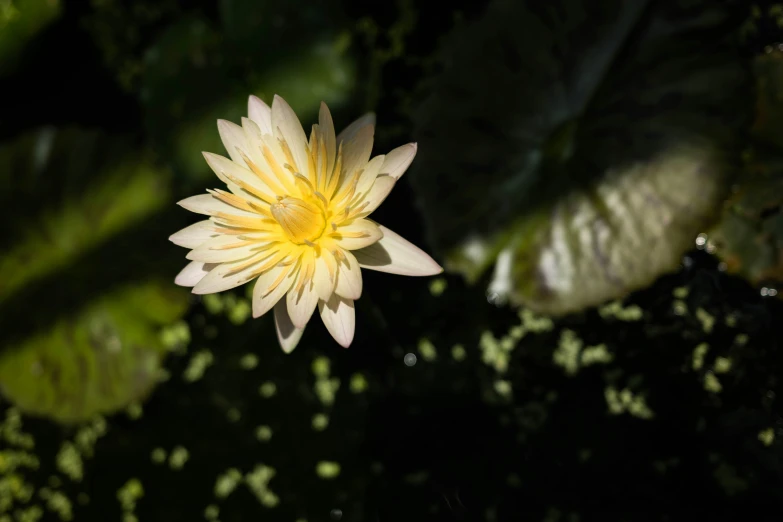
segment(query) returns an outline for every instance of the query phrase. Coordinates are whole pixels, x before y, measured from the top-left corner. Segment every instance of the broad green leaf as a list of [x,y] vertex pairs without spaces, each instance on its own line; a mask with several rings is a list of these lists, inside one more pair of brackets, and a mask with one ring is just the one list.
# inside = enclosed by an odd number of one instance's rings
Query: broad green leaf
[[50,417],[63,423],[74,423],[88,419],[95,415],[115,412],[133,402],[144,399],[158,381],[160,365],[166,350],[161,341],[160,328],[180,317],[187,308],[188,296],[167,282],[148,281],[121,287],[91,302],[73,316],[56,321],[52,326],[18,343],[4,348],[0,355],[0,392],[25,413]]
[[678,267],[682,254],[693,245],[694,237],[713,221],[739,158],[739,130],[746,125],[752,103],[744,64],[734,45],[735,30],[742,17],[715,2],[644,2],[565,0],[550,2],[494,1],[478,22],[456,29],[441,53],[442,71],[426,85],[428,95],[414,112],[419,153],[410,179],[417,190],[434,245],[445,255],[447,268],[475,280],[497,260],[490,292],[541,312],[559,314],[584,309],[650,284],[657,276]]
[[163,207],[170,199],[169,174],[154,166],[148,158],[129,149],[123,139],[110,139],[95,131],[45,128],[22,137],[0,148],[0,186],[2,190],[0,267],[3,277],[0,281],[0,304],[32,282],[67,266],[108,239],[131,228]]
[[92,130],[47,128],[23,136],[0,148],[0,221],[1,231],[0,265],[0,391],[23,410],[69,423],[117,409],[143,397],[154,385],[162,353],[157,329],[179,318],[187,307],[188,293],[170,280],[182,262],[179,255],[174,263],[166,238],[179,224],[164,209],[171,198],[169,174],[155,165],[145,153],[131,148],[129,140]]
[[[226,119],[239,123],[241,118],[247,115],[247,99],[251,93],[270,103],[274,94],[280,94],[291,104],[305,125],[316,118],[320,102],[324,101],[334,108],[344,103],[355,84],[355,64],[347,51],[349,42],[346,36],[330,27],[309,33],[299,42],[287,42],[279,30],[267,30],[263,25],[248,45],[248,27],[234,28],[238,23],[235,2],[226,2],[224,8],[223,27],[197,17],[184,18],[167,29],[145,55],[140,96],[146,115],[146,125],[157,146],[171,155],[167,160],[171,161],[191,179],[200,180],[209,179],[211,173],[201,155],[201,151],[224,152],[216,127],[216,119]],[[288,30],[301,29],[289,22],[284,25]],[[270,14],[267,24],[277,19],[280,14]]]

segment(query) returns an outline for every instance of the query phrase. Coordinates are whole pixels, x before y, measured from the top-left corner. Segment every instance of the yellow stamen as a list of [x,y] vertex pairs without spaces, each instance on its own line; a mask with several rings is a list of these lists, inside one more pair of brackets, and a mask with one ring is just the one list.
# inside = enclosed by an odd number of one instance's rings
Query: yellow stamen
[[254,239],[258,239],[258,235],[264,236],[268,235],[271,231],[262,230],[238,227],[234,227],[227,225],[222,225],[214,229],[216,234],[236,235],[243,234],[254,234]]
[[[246,246],[254,243],[254,241],[241,241],[241,240],[237,242],[229,244],[210,247],[210,250],[226,250]],[[264,249],[262,247],[259,251]],[[241,238],[236,238],[239,239]]]
[[340,180],[341,174],[343,157],[342,146],[342,141],[338,148],[336,161],[333,169],[330,175],[329,183],[325,192],[325,195],[331,200]]
[[274,256],[265,258],[266,260],[262,265],[253,270],[253,275],[254,277],[261,274],[266,271],[272,268],[282,261],[288,254],[287,252],[283,251],[278,251]]
[[247,157],[243,151],[239,150],[240,153],[243,159],[250,169],[257,177],[274,191],[279,192],[283,190],[283,189],[278,181],[268,174],[262,171],[259,166]]
[[254,210],[247,201],[235,195],[219,189],[212,190],[207,188],[207,191],[216,198],[238,209],[250,212],[254,212]]
[[[258,263],[262,262],[270,257],[275,252],[267,252],[265,253],[259,253],[255,255],[241,263],[231,268],[228,274],[234,274]],[[255,269],[250,275],[251,278],[260,273]]]
[[314,186],[318,186],[319,181],[317,173],[317,169],[318,157],[317,159],[318,150],[317,125],[313,125],[311,133],[310,142],[307,147],[308,163],[308,177]]
[[295,187],[291,182],[290,176],[282,169],[277,160],[269,145],[265,144],[261,148],[262,154],[273,173],[277,178],[285,187],[285,192],[294,192]]
[[213,215],[218,220],[218,223],[230,226],[249,229],[270,231],[271,229],[270,225],[277,223],[273,220],[259,217],[258,218],[232,215],[221,212],[219,212]]
[[[336,274],[335,271],[335,267],[330,260],[326,257],[331,254],[324,249],[321,254],[324,258],[325,263],[329,272],[330,282],[334,282]],[[333,257],[331,261],[335,261]]]
[[325,138],[321,135],[319,142],[319,148],[318,152],[319,160],[319,170],[318,174],[319,186],[319,191],[324,192],[326,191],[328,180],[328,171],[327,173],[328,165],[328,159]]
[[369,204],[369,202],[364,202],[363,204],[357,207],[351,209],[351,211],[346,214],[345,221],[349,221],[356,218]]
[[306,177],[299,173],[294,173],[294,179],[301,191],[303,195],[311,196],[315,193],[315,189],[310,180],[309,181]]
[[370,234],[363,232],[352,232],[336,232],[332,234],[333,237],[338,236],[341,238],[360,238],[369,237]]
[[[278,142],[288,164],[290,164],[293,168],[293,170],[297,171],[301,170],[294,159],[293,155],[288,144],[284,138],[278,138]],[[280,132],[279,129],[278,127],[278,132]]]
[[263,297],[266,297],[276,289],[291,272],[290,270],[282,270],[278,276],[270,285],[267,290],[263,293]]
[[268,203],[271,203],[272,201],[270,197],[251,185],[245,182],[238,178],[227,173],[223,172],[224,176],[241,188],[247,192]]
[[326,226],[325,218],[322,210],[314,203],[297,198],[286,197],[270,207],[274,218],[280,225],[287,237],[295,244],[304,244],[307,240],[311,241],[319,237],[323,232]]
[[314,270],[314,264],[311,258],[302,269],[305,273],[300,274],[300,278],[295,292],[301,294],[302,290],[306,284],[310,284]]

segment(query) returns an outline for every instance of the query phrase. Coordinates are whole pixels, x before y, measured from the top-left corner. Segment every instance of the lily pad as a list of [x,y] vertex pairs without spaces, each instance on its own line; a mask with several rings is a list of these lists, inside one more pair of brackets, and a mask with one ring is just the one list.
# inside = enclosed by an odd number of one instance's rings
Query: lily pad
[[722,3],[694,1],[668,2],[563,0],[544,2],[493,1],[481,19],[456,30],[441,52],[442,71],[426,85],[429,94],[415,111],[419,154],[410,178],[417,190],[433,243],[446,257],[446,267],[474,281],[497,260],[490,292],[543,313],[561,314],[580,310],[649,285],[659,276],[678,267],[683,253],[692,247],[695,236],[714,220],[739,162],[740,130],[747,126],[751,110],[750,79],[733,39],[742,17]]
[[180,261],[167,249],[164,223],[171,221],[163,207],[171,197],[167,172],[157,167],[144,151],[134,150],[127,139],[93,130],[47,128],[23,136],[0,148],[0,223],[0,269],[4,274],[0,287],[0,392],[24,411],[71,423],[98,413],[107,413],[144,397],[154,384],[163,352],[157,329],[185,314],[189,293],[175,286],[170,278]]
[[3,188],[0,208],[1,236],[0,272],[4,273],[0,285],[0,304],[31,283],[75,263],[79,257],[108,239],[131,228],[163,207],[170,197],[168,174],[154,166],[149,158],[128,148],[124,139],[106,137],[99,131],[68,128],[60,129],[49,127],[30,133],[0,148],[0,182]]
[[[781,285],[783,281],[783,95],[783,53],[777,50],[758,57],[753,64],[757,79],[758,101],[756,119],[753,128],[753,135],[756,140],[746,157],[745,169],[742,177],[734,187],[732,195],[724,209],[722,219],[705,236],[705,245],[723,259],[729,272],[741,275],[755,285]],[[782,295],[776,288],[772,295]]]
[[50,417],[63,423],[74,423],[88,419],[97,414],[111,413],[145,398],[159,380],[160,365],[166,350],[161,341],[160,328],[178,319],[187,309],[188,297],[168,282],[149,281],[120,288],[92,302],[76,315],[56,322],[50,329],[38,333],[18,344],[6,347],[0,353],[0,393],[26,413]]
[[[247,113],[247,95],[254,94],[269,102],[275,93],[282,95],[305,120],[314,117],[321,100],[336,108],[343,104],[354,87],[356,75],[354,62],[348,51],[350,39],[331,25],[316,24],[328,19],[323,12],[324,6],[310,6],[297,11],[301,19],[296,18],[284,4],[270,4],[259,12],[257,2],[234,0],[221,3],[221,19],[218,24],[196,15],[183,17],[165,29],[157,40],[146,51],[142,65],[140,96],[148,131],[159,148],[170,153],[172,162],[192,180],[201,181],[213,176],[198,151],[217,151],[223,148],[215,126],[218,118],[237,121]],[[303,37],[292,42],[290,36],[292,30]],[[182,84],[190,85],[189,89],[182,91]]]

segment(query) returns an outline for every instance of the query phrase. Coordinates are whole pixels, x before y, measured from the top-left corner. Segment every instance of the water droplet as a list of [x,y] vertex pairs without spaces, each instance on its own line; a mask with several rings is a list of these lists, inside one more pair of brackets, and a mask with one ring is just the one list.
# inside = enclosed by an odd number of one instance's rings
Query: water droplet
[[338,521],[336,520],[341,520],[343,514],[341,509],[332,509],[330,513],[330,518],[333,520]]
[[415,365],[417,361],[417,359],[416,355],[412,353],[407,353],[404,357],[403,361],[406,366],[411,367]]
[[700,248],[704,246],[706,244],[707,240],[707,235],[703,233],[700,233],[697,237],[695,241],[696,245]]

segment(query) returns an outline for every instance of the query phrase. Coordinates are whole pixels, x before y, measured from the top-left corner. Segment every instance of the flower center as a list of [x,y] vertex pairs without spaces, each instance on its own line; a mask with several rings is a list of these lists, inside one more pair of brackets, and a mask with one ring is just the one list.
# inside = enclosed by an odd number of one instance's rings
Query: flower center
[[298,198],[290,197],[281,198],[278,203],[271,205],[271,212],[274,218],[280,225],[287,237],[294,243],[303,244],[318,238],[323,232],[326,226],[325,216],[321,208],[315,204]]

